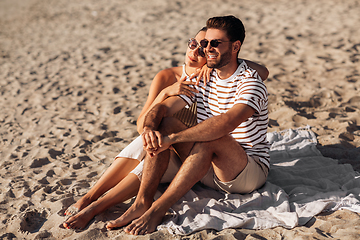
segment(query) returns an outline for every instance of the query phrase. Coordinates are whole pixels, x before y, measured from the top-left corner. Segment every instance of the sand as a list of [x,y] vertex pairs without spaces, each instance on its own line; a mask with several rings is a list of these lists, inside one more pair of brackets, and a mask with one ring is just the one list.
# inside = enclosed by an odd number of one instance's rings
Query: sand
[[[121,230],[105,231],[105,222],[116,218],[129,207],[130,202],[120,204],[97,216],[84,231],[67,230],[62,228],[64,210],[86,192],[99,178],[112,161],[114,156],[136,137],[136,120],[146,99],[152,77],[161,69],[182,64],[187,41],[212,16],[232,14],[242,19],[248,34],[239,56],[265,64],[271,72],[266,83],[269,91],[270,132],[310,125],[317,135],[320,151],[326,156],[338,159],[340,163],[351,163],[356,171],[360,171],[360,147],[360,32],[357,27],[360,20],[360,2],[356,0],[343,1],[329,0],[275,0],[243,1],[227,0],[223,1],[109,0],[102,1],[54,0],[45,1],[33,0],[0,0],[0,205],[0,239],[134,239]],[[290,229],[278,228],[262,230],[230,229],[219,232],[206,230],[187,236],[171,236],[163,230],[138,239],[357,239],[360,235],[360,218],[358,214],[343,210],[319,216],[306,226]]]

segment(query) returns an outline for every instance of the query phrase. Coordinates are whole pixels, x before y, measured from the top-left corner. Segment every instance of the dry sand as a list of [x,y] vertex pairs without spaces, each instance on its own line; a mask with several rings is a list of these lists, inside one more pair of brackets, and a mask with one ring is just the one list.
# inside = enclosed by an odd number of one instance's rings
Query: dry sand
[[[225,1],[107,0],[102,1],[56,0],[43,1],[35,0],[0,0],[0,217],[0,239],[133,239],[121,230],[107,232],[104,228],[105,222],[115,218],[127,209],[130,203],[119,204],[95,218],[85,231],[78,232],[61,228],[64,209],[76,200],[92,186],[111,163],[115,155],[137,136],[135,121],[146,99],[152,77],[160,70],[183,63],[187,39],[192,36],[204,25],[207,18],[218,15],[234,14],[243,20],[247,30],[247,37],[241,52],[241,57],[260,62],[268,67],[270,75],[266,82],[270,95],[270,131],[274,131],[310,125],[317,135],[320,149],[324,155],[338,159],[342,163],[351,163],[356,170],[360,170],[359,148],[360,144],[360,30],[360,2],[356,0],[341,1],[333,0],[293,0]],[[157,232],[139,239],[324,239],[358,239],[360,235],[360,219],[358,214],[346,211],[338,211],[327,215],[318,216],[308,226],[298,227],[290,230],[279,227],[274,229],[258,230],[231,229],[218,232],[208,230],[195,233],[189,236],[171,236],[165,232]]]

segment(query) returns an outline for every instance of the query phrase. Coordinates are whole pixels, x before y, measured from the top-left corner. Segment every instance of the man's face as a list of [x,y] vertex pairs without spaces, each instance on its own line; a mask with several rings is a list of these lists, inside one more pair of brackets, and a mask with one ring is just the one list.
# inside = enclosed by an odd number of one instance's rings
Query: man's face
[[[214,68],[219,69],[222,67],[227,65],[231,60],[232,52],[231,50],[232,46],[232,42],[230,42],[224,31],[217,29],[208,29],[206,33],[205,38],[208,42],[206,49],[205,47],[205,52],[207,59],[207,66],[210,68]],[[218,40],[219,44],[217,47],[214,47],[209,43],[213,40]]]

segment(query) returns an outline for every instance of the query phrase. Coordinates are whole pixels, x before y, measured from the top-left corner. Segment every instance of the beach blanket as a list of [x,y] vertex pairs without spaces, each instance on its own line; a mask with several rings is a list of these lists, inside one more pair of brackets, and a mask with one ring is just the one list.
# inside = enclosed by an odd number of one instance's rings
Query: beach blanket
[[305,224],[316,215],[322,212],[343,209],[360,212],[360,174],[354,170],[350,164],[338,164],[337,160],[322,156],[316,147],[317,142],[315,134],[308,127],[294,130],[288,130],[280,132],[268,133],[267,137],[271,145],[270,153],[271,159],[271,168],[266,184],[260,189],[249,194],[228,194],[216,191],[198,184],[181,199],[170,209],[171,213],[157,229],[165,229],[174,234],[186,235],[204,229],[214,229],[219,231],[230,228],[265,229],[280,226],[290,229]]

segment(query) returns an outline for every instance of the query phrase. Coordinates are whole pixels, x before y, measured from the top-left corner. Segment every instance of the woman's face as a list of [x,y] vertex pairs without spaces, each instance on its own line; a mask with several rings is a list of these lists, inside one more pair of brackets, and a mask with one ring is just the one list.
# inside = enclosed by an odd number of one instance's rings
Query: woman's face
[[[185,63],[187,65],[191,67],[199,68],[203,66],[206,62],[206,57],[203,57],[199,55],[199,48],[197,48],[193,50],[188,47],[186,52]],[[206,31],[200,31],[195,37],[195,38],[198,43],[203,39],[205,38]]]

